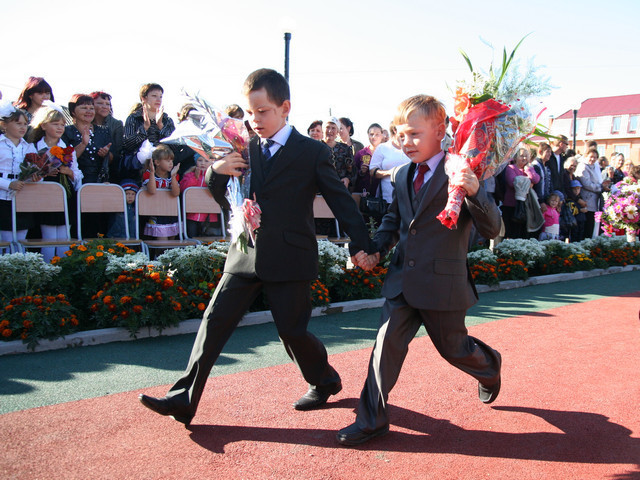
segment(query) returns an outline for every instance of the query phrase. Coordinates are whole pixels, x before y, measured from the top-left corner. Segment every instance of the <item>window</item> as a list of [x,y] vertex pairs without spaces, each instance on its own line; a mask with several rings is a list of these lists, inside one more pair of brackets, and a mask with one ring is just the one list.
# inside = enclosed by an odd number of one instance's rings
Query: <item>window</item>
[[588,120],[587,118],[586,134],[593,134],[594,128],[595,119],[593,118],[589,118]]
[[614,152],[621,153],[624,155],[625,159],[629,158],[629,145],[614,145],[614,149],[613,147]]
[[637,132],[638,122],[638,115],[631,115],[629,118],[628,131],[629,133],[633,133]]
[[613,117],[612,122],[612,124],[611,133],[619,133],[620,129],[621,117],[617,116],[619,117]]
[[599,157],[606,156],[606,146],[602,145],[598,145],[597,148],[598,153]]

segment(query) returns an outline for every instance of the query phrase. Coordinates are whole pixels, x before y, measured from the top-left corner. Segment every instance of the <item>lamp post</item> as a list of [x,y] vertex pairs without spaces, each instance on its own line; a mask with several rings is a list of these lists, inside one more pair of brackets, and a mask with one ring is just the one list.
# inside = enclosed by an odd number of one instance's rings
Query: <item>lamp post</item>
[[289,50],[290,46],[291,34],[290,32],[285,32],[284,35],[285,46],[284,65],[284,76],[288,83],[289,79]]
[[573,111],[573,150],[576,151],[576,146],[577,126],[577,121],[578,109],[574,108]]

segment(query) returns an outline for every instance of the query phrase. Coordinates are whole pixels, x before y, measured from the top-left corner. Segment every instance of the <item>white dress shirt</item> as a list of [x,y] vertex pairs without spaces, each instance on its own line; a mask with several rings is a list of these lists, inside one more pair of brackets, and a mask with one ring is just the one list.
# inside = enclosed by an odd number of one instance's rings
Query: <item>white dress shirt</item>
[[9,185],[16,180],[20,170],[20,165],[24,159],[26,154],[31,153],[36,153],[35,147],[21,138],[17,146],[3,134],[0,137],[0,200],[10,200],[13,192],[9,189]]

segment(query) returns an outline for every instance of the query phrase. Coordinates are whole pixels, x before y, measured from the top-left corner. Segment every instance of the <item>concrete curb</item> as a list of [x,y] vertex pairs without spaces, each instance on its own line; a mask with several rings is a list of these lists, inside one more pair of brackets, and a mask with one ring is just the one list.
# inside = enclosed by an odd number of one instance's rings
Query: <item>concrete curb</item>
[[[201,319],[184,320],[176,327],[167,328],[160,332],[154,328],[141,329],[134,338],[125,328],[112,328],[80,332],[61,338],[53,340],[42,340],[36,348],[38,352],[68,348],[155,337],[188,334],[197,332],[200,325]],[[547,284],[640,270],[640,265],[630,265],[623,267],[611,267],[607,269],[599,269],[533,277],[523,281],[504,281],[494,286],[480,285],[476,286],[478,293],[484,293],[525,287],[535,285]],[[365,300],[357,300],[332,304],[328,307],[317,307],[311,312],[313,317],[381,307],[384,302],[383,298]],[[254,325],[272,322],[272,317],[269,311],[247,313],[238,326]],[[0,342],[0,356],[13,354],[30,353],[25,344],[20,341]]]

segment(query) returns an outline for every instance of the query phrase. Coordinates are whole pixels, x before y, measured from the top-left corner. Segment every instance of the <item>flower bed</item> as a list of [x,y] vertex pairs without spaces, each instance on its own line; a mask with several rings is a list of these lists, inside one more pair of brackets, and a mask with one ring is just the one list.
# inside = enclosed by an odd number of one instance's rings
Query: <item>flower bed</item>
[[[51,264],[44,263],[41,255],[32,253],[0,255],[0,339],[7,341],[21,339],[33,350],[40,339],[53,339],[78,331],[118,326],[126,328],[134,337],[142,327],[166,328],[177,325],[181,320],[200,318],[221,276],[228,246],[226,242],[169,250],[152,262],[143,254],[133,252],[125,246],[106,239],[100,239],[83,245],[73,245],[63,258],[54,258]],[[477,284],[494,285],[505,280],[524,280],[532,276],[640,263],[640,242],[630,243],[618,238],[599,237],[574,244],[567,244],[557,241],[505,240],[493,252],[487,249],[471,252],[468,256],[470,271]],[[325,307],[334,302],[372,298],[379,298],[389,257],[370,272],[347,268],[348,251],[321,240],[318,244],[319,258],[319,277],[311,286],[311,299],[314,307]],[[259,298],[252,307],[253,311],[268,309],[265,299]]]

